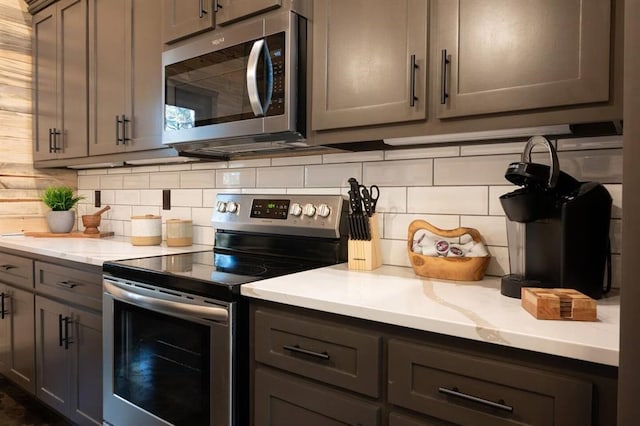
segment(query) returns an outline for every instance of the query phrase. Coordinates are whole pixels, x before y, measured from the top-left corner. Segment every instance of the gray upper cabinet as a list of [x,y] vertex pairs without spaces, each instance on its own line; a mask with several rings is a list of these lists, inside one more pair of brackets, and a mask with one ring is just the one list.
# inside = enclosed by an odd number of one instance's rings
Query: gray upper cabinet
[[282,6],[282,0],[214,0],[216,3],[215,7],[217,11],[216,14],[216,22],[220,25],[225,25],[241,19],[261,13]]
[[86,33],[87,29],[87,0],[63,0],[38,12],[33,19],[33,55],[34,83],[36,94],[34,98],[34,145],[33,156],[35,161],[87,156],[88,119],[87,108],[87,87],[88,75]]
[[91,57],[90,125],[89,152],[91,156],[129,151],[140,151],[161,147],[162,93],[161,55],[162,51],[161,32],[161,9],[154,0],[90,0],[90,13],[92,25],[90,29]]
[[391,3],[381,0],[327,0],[314,2],[313,53],[313,97],[312,130],[322,130],[400,122],[425,119],[427,115],[426,83],[427,79],[427,0],[404,0]]
[[434,92],[438,118],[453,117],[609,101],[610,34],[611,30],[611,0],[534,0],[486,0],[481,2],[470,0],[437,0],[434,5],[435,38],[431,55],[436,71]]
[[214,28],[215,24],[214,0],[163,0],[163,39],[164,43],[170,43],[183,38]]

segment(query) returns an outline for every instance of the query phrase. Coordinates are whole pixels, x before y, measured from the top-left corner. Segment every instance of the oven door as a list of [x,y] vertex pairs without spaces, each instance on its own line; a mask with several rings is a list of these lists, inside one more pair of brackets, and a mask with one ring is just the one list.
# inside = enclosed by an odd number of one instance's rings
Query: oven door
[[233,425],[233,369],[234,303],[224,303],[162,290],[150,286],[105,276],[103,302],[103,349],[104,353],[103,378],[103,415],[105,424],[118,425]]

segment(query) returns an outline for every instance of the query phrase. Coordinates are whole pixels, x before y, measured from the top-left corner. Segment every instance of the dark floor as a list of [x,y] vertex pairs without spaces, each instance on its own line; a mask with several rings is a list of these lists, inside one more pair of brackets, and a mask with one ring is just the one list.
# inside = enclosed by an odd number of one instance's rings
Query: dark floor
[[47,407],[25,391],[18,387],[1,375],[0,376],[0,425],[5,426],[66,426],[71,424],[63,418],[63,417]]

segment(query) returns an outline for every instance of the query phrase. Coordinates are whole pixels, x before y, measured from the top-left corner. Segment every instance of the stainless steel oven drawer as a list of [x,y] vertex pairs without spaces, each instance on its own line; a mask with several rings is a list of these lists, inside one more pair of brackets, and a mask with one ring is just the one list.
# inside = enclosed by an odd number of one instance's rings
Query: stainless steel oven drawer
[[35,285],[36,290],[44,294],[62,299],[66,301],[78,304],[97,310],[102,310],[102,278],[101,274],[93,273],[72,268],[60,266],[38,261],[35,261],[35,272],[36,276]]
[[259,362],[326,383],[374,397],[378,397],[380,393],[381,337],[372,333],[331,322],[317,320],[291,314],[281,314],[261,308],[255,311],[255,359]]
[[519,365],[502,363],[491,359],[420,344],[392,339],[388,345],[388,400],[393,404],[459,425],[510,425],[514,424],[557,425],[591,425],[591,414],[592,384],[585,381]]
[[0,281],[19,287],[26,288],[33,288],[33,260],[28,258],[12,255],[0,252]]

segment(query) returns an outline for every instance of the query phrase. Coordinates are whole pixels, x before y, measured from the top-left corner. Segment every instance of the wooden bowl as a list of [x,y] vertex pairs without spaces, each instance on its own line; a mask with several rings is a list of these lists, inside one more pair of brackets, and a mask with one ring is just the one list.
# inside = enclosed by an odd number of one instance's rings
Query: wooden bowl
[[450,230],[442,230],[423,220],[415,220],[409,225],[408,232],[407,251],[413,269],[416,274],[424,277],[450,280],[465,281],[477,281],[482,279],[488,266],[491,256],[477,257],[455,257],[427,256],[412,251],[414,236],[417,231],[424,229],[438,236],[448,238],[459,237],[468,233],[476,243],[481,243],[482,239],[480,234],[476,229],[472,228],[462,227]]

